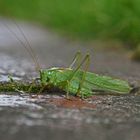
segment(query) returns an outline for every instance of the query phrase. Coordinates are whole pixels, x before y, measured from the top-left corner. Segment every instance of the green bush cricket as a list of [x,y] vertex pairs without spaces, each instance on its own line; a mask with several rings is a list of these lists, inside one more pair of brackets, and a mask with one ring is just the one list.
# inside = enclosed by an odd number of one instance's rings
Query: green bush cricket
[[[71,67],[67,68],[54,68],[42,70],[40,70],[40,80],[43,86],[49,84],[57,87],[62,89],[67,92],[67,97],[69,93],[80,96],[81,97],[85,97],[89,96],[94,95],[95,92],[101,92],[121,94],[125,94],[130,92],[131,88],[127,82],[123,80],[115,79],[112,78],[107,76],[103,76],[90,72],[89,72],[86,70],[81,70],[80,68],[83,63],[87,61],[88,63],[89,59],[89,55],[87,54],[83,60],[78,66],[76,69],[72,69]],[[79,54],[78,52],[74,60],[76,60]]]
[[[99,75],[92,72],[88,72],[89,62],[90,64],[90,57],[88,53],[85,57],[84,57],[82,61],[80,60],[81,56],[81,52],[77,52],[73,60],[71,65],[67,68],[62,68],[56,67],[48,69],[41,69],[36,56],[29,42],[25,36],[25,35],[20,27],[16,24],[21,33],[26,41],[26,45],[7,25],[7,27],[15,36],[20,42],[30,55],[34,61],[36,66],[36,68],[40,75],[40,82],[41,86],[40,93],[44,90],[46,86],[52,87],[56,87],[65,91],[68,99],[69,95],[70,94],[71,94],[82,97],[82,98],[91,96],[99,92],[100,93],[120,94],[129,94],[132,89],[127,81],[119,79],[117,79],[107,76]],[[78,64],[76,68],[74,68],[74,64]],[[84,67],[83,71],[82,67]]]

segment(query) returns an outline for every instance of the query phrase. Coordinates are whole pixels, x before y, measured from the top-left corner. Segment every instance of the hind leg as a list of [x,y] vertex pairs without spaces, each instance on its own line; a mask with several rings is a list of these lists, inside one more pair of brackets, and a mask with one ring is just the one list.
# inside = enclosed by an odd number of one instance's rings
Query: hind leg
[[[79,89],[78,87],[77,95],[79,95],[81,91],[82,87],[86,77],[86,73],[89,67],[90,61],[90,57],[88,53],[83,60],[84,60],[82,64],[81,63],[81,67],[85,62],[85,66],[84,71],[82,75],[82,78],[79,84]],[[81,93],[82,99],[84,97],[83,93],[82,95]]]
[[[79,81],[79,85],[76,95],[79,95],[83,85],[85,79],[86,73],[89,67],[90,60],[90,56],[88,53],[81,62],[73,72],[70,76],[68,80],[69,82],[70,83],[73,78],[78,70],[85,64],[84,72],[83,72],[81,81]],[[81,96],[83,97],[83,93]]]
[[79,50],[75,55],[72,61],[72,62],[69,67],[70,68],[72,69],[74,66],[76,62],[77,64],[80,59],[81,57],[81,52]]

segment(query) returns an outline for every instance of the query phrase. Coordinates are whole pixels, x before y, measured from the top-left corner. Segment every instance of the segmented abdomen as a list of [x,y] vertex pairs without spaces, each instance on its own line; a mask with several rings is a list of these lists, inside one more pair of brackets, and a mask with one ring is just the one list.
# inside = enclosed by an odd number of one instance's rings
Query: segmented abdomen
[[[117,79],[112,78],[108,76],[102,76],[94,73],[88,72],[86,72],[84,80],[80,90],[80,94],[84,94],[82,95],[87,96],[93,94],[94,94],[95,91],[112,92],[112,94],[114,93],[125,94],[130,92],[131,88],[127,82],[123,80]],[[82,77],[84,73],[84,71],[80,70],[76,72],[72,78],[71,77],[73,74],[74,70],[65,69],[63,70],[58,70],[56,73],[56,86],[60,86],[59,83],[67,80],[69,82],[68,91],[71,93],[76,94],[78,90],[79,86],[80,82],[81,84]],[[62,86],[62,89],[66,91],[67,89],[67,87],[66,86]]]

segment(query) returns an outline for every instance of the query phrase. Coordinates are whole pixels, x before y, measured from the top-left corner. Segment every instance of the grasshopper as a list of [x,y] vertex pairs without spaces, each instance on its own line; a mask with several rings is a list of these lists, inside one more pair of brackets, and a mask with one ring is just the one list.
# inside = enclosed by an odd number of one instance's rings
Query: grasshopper
[[[38,60],[30,44],[22,30],[19,25],[16,24],[19,30],[23,36],[27,43],[26,45],[7,25],[7,27],[11,33],[12,32],[22,45],[27,51],[32,58],[35,64],[36,68],[39,73],[40,77],[39,78],[41,86],[40,93],[44,90],[46,86],[52,87],[56,87],[66,92],[66,97],[68,98],[70,93],[71,94],[82,97],[83,98],[88,97],[95,94],[99,92],[99,93],[124,94],[129,94],[132,89],[132,88],[127,81],[110,77],[109,76],[99,75],[95,73],[87,71],[90,63],[90,55],[86,54],[84,58],[81,61],[81,53],[77,52],[70,66],[67,68],[54,67],[49,69],[41,69],[40,64],[39,66]],[[77,64],[78,64],[75,68],[73,67]],[[84,69],[81,68],[84,67]]]

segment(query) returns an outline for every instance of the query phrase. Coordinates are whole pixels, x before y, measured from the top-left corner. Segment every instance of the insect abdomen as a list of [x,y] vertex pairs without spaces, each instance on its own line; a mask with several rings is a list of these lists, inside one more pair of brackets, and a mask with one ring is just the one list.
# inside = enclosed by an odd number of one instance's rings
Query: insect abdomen
[[[85,75],[85,77],[79,93],[81,95],[88,96],[94,94],[93,91],[102,91],[114,93],[118,93],[122,94],[129,93],[131,89],[131,88],[127,82],[123,80],[115,79],[112,78],[108,76],[101,76],[97,74],[89,72],[88,71]],[[54,82],[56,86],[60,87],[60,85],[61,85],[61,89],[62,89],[67,92],[67,91],[74,94],[77,94],[79,88],[80,82],[81,84],[82,77],[84,73],[85,72],[80,70],[75,73],[73,77],[71,77],[73,74],[74,70],[62,69],[64,70],[57,70],[55,74],[56,78],[56,80]],[[68,85],[64,82],[69,81],[69,85],[67,86],[65,85]],[[63,82],[65,83],[64,85],[60,84],[61,82]]]

